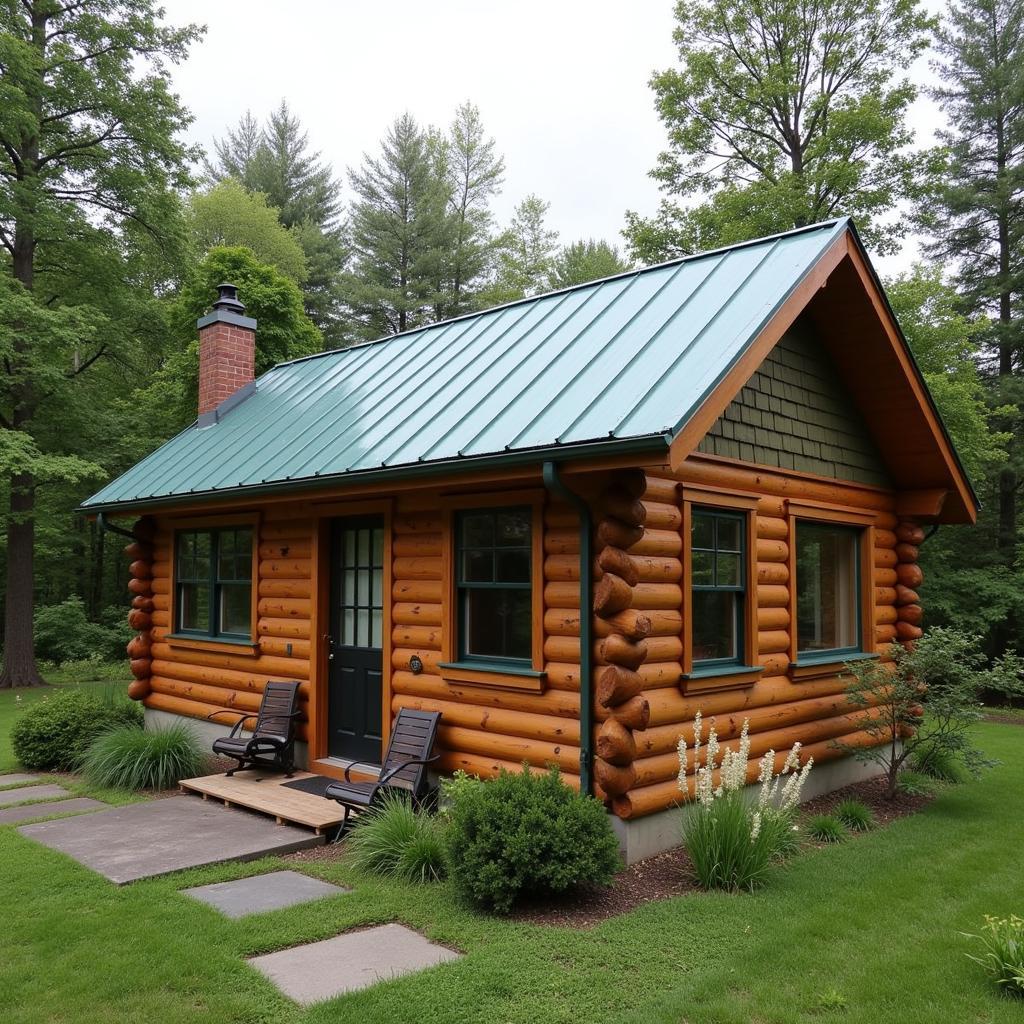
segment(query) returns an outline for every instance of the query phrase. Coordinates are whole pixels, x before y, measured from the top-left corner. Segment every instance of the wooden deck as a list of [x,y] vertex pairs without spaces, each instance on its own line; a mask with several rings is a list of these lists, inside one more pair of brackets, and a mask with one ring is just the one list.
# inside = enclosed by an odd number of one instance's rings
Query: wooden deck
[[316,795],[285,787],[282,783],[316,777],[307,772],[296,772],[291,780],[279,773],[245,770],[230,777],[220,774],[180,781],[181,789],[202,795],[203,799],[221,800],[225,805],[239,807],[269,815],[275,818],[278,824],[297,824],[313,829],[318,836],[342,823],[344,812],[338,803]]

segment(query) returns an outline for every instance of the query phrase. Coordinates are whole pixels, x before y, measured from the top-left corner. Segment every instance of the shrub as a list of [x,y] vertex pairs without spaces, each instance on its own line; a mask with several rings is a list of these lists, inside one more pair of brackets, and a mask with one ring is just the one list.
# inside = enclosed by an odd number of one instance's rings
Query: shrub
[[104,610],[104,622],[93,622],[88,619],[82,598],[72,595],[59,604],[38,607],[35,612],[33,632],[37,657],[59,666],[68,661],[106,661],[123,660],[125,645],[132,635],[123,610],[118,611],[116,624],[111,609]]
[[848,830],[845,824],[837,816],[824,814],[811,817],[806,824],[807,833],[816,841],[828,844],[838,843],[848,838]]
[[103,733],[94,739],[82,759],[82,769],[88,781],[98,786],[131,790],[172,788],[181,780],[202,774],[206,757],[194,732],[185,724],[174,724],[148,731],[136,725],[124,725]]
[[979,955],[967,954],[968,958],[982,966],[1004,993],[1024,998],[1024,920],[1012,914],[1009,918],[998,918],[986,915],[981,934],[963,933],[966,938],[976,941],[982,948]]
[[618,844],[605,808],[595,798],[578,794],[562,783],[557,767],[536,776],[524,765],[522,773],[501,772],[497,779],[471,782],[463,775],[444,790],[448,801],[447,853],[449,873],[460,895],[480,907],[506,914],[521,898],[557,895],[585,885],[608,885],[620,864]]
[[954,784],[963,783],[967,777],[966,771],[960,761],[948,751],[939,748],[932,751],[926,756],[922,755],[915,755],[908,761],[913,771],[926,776],[937,781]]
[[10,733],[15,755],[24,768],[39,770],[71,770],[77,768],[92,741],[103,732],[114,727],[133,724],[136,728],[142,724],[143,714],[142,707],[125,699],[107,703],[96,695],[80,689],[66,689],[44,698],[22,713]]
[[445,849],[442,823],[438,819],[414,808],[409,798],[403,794],[387,792],[378,805],[358,817],[348,841],[353,863],[358,868],[372,873],[399,878],[407,881],[426,882],[440,880],[445,875]]
[[870,830],[875,824],[875,817],[871,810],[860,801],[849,799],[842,802],[835,808],[834,815],[848,828],[853,831],[862,832]]
[[[726,750],[718,764],[719,745],[715,728],[711,725],[704,750],[704,765],[699,764],[703,737],[702,716],[698,711],[694,721],[693,794],[689,786],[687,748],[684,738],[679,742],[679,787],[687,796],[694,795],[698,803],[684,818],[683,838],[699,883],[705,888],[720,888],[729,890],[752,889],[761,883],[772,858],[784,857],[795,850],[799,842],[793,830],[795,809],[804,783],[812,765],[813,758],[798,772],[800,743],[793,746],[778,777],[774,773],[775,751],[768,751],[760,761],[758,800],[750,800],[744,791],[750,746],[747,720],[743,725],[737,748]],[[720,779],[717,789],[713,783],[716,769]]]
[[918,797],[931,796],[935,794],[936,790],[935,780],[924,774],[904,768],[899,774],[897,782],[897,790],[907,796]]

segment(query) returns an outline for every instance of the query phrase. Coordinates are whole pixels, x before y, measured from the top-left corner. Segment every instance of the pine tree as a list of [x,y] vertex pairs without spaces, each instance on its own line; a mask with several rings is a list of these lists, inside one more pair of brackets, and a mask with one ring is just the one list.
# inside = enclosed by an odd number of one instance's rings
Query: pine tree
[[615,275],[629,269],[629,265],[621,257],[617,249],[603,240],[588,239],[575,242],[561,248],[555,256],[549,278],[550,288],[557,289],[568,287]]
[[408,112],[395,120],[382,141],[379,156],[365,155],[360,169],[350,171],[350,184],[356,196],[349,213],[353,266],[344,281],[345,298],[357,336],[372,338],[408,330],[434,319],[436,308],[442,301],[443,260],[448,228],[447,188],[429,136]]
[[510,227],[504,235],[498,277],[498,288],[503,301],[541,293],[548,288],[557,245],[558,233],[548,228],[544,221],[551,205],[531,193],[516,207]]

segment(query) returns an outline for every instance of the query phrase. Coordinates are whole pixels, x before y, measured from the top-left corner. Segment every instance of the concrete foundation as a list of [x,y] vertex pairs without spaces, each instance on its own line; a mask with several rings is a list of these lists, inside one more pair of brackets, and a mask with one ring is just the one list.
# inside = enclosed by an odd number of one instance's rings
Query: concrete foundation
[[[229,733],[234,721],[230,716],[225,715],[213,720],[206,721],[150,708],[144,708],[145,724],[147,729],[166,727],[172,724],[184,724],[192,730],[205,748],[210,749],[214,740]],[[308,765],[308,748],[306,743],[296,742],[295,749],[296,766],[305,769]],[[250,735],[244,729],[241,735]]]
[[[621,851],[626,863],[630,864],[680,846],[683,818],[687,809],[683,807],[670,809],[654,814],[628,821],[612,816],[613,827],[618,837]],[[859,761],[852,757],[845,757],[814,766],[807,779],[802,796],[807,800],[877,775],[879,770],[877,765]]]

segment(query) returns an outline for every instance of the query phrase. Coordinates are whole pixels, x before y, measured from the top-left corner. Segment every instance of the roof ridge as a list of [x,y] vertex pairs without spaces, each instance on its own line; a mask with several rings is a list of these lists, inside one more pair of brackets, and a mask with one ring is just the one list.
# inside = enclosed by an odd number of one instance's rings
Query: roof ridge
[[632,276],[636,277],[654,271],[758,245],[809,232],[835,228],[850,221],[849,216],[841,216],[807,225],[690,254],[655,263],[532,296],[526,296],[480,310],[469,312],[421,326],[341,348],[329,349],[277,363],[267,373],[282,367],[330,356],[335,356],[418,334],[446,325],[562,294],[596,286],[612,281]]

